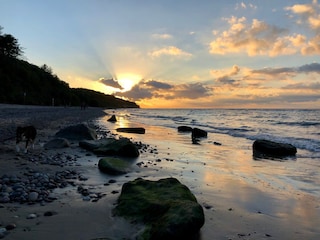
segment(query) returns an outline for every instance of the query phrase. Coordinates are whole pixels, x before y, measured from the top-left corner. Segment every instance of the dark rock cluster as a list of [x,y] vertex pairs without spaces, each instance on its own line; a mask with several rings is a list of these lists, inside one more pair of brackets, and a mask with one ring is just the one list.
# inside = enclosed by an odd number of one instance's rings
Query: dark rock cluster
[[75,186],[74,180],[79,180],[81,175],[74,171],[68,170],[62,171],[58,171],[54,173],[46,173],[35,171],[31,169],[27,169],[22,176],[13,175],[9,175],[5,174],[0,177],[0,203],[7,203],[12,202],[33,204],[34,203],[42,203],[51,202],[57,198],[52,194],[53,189],[60,188],[64,188],[68,186]]

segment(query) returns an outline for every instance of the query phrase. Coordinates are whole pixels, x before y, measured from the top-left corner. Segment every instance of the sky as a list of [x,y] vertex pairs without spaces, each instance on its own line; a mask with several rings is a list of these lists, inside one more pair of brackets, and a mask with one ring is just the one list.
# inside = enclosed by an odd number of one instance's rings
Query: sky
[[75,88],[82,87],[117,96],[137,103],[143,108],[320,108],[320,3],[316,0],[299,1],[289,0],[284,1],[274,0],[237,1],[231,0],[220,1],[208,0],[59,0],[52,1],[30,0],[0,0],[0,24],[3,28],[1,32],[13,35],[24,49],[24,58],[29,62],[39,66],[48,65],[59,78]]

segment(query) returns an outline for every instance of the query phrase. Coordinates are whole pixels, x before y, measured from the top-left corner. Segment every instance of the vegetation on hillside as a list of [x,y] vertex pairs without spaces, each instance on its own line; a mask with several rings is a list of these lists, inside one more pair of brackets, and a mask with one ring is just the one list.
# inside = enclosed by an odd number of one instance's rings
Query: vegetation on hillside
[[0,25],[0,103],[38,105],[73,106],[79,106],[84,104],[87,106],[111,108],[135,108],[139,107],[136,103],[117,98],[111,95],[107,95],[102,93],[91,90],[78,88],[70,88],[68,84],[58,78],[58,76],[52,73],[52,69],[45,64],[43,66],[39,67],[21,59],[23,51],[18,42],[18,40],[9,34],[2,34],[2,29]]

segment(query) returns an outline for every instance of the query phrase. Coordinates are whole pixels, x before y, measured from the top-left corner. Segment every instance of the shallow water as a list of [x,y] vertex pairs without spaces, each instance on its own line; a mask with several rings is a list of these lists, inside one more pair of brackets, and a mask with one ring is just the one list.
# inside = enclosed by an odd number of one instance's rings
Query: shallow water
[[[215,237],[219,239],[231,238],[238,235],[241,229],[252,229],[251,233],[246,233],[247,239],[262,239],[268,235],[277,236],[273,239],[318,239],[320,232],[318,228],[320,224],[320,174],[319,139],[319,116],[312,112],[303,112],[305,120],[294,111],[268,111],[269,118],[264,112],[239,111],[235,110],[224,112],[220,110],[214,114],[221,117],[214,123],[207,110],[194,110],[191,118],[191,110],[151,110],[135,109],[131,110],[119,110],[108,113],[117,115],[117,123],[108,123],[109,116],[99,119],[98,123],[101,127],[116,133],[115,129],[119,127],[146,127],[146,135],[121,133],[122,136],[151,145],[156,150],[142,154],[135,162],[145,162],[140,169],[135,164],[133,171],[128,178],[119,178],[119,183],[143,176],[150,179],[157,179],[165,177],[175,177],[190,188],[197,198],[200,204],[205,205],[206,223],[201,232],[201,239],[211,239]],[[261,137],[296,144],[298,152],[295,158],[273,160],[267,159],[254,159],[252,155],[252,144],[254,140]],[[201,140],[199,145],[192,144],[190,134],[177,133],[178,125],[187,125],[204,129],[209,131],[208,138]],[[223,228],[215,217],[218,212],[227,221],[231,222],[233,226]],[[267,224],[265,232],[258,232],[254,229],[261,229],[261,224]],[[220,226],[221,231],[213,230],[216,226]],[[282,124],[281,119],[288,119]],[[222,145],[214,145],[215,141]],[[259,119],[258,123],[252,119]],[[297,125],[299,121],[305,123]]]

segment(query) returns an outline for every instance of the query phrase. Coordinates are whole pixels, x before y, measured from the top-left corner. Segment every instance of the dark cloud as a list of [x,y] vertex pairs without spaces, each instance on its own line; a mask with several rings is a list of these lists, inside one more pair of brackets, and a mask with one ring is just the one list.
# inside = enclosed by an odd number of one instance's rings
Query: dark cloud
[[289,73],[291,73],[296,72],[295,68],[262,68],[264,69],[253,70],[252,73],[264,74],[269,75],[276,75],[286,73],[284,74]]
[[237,80],[235,80],[228,77],[230,76],[222,76],[224,77],[217,78],[217,80],[216,81],[223,84],[232,85],[239,85],[239,81]]
[[155,80],[152,80],[145,82],[145,84],[154,88],[163,89],[171,89],[173,86],[169,84],[161,82]]
[[307,73],[314,72],[319,73],[320,75],[320,64],[318,63],[311,63],[313,64],[309,64],[303,65],[299,67],[298,66],[298,71],[301,72]]
[[121,93],[117,93],[118,96],[122,96],[130,99],[136,101],[143,99],[159,98],[170,99],[195,99],[205,97],[211,95],[212,89],[200,83],[184,84],[171,85],[165,83],[152,80],[153,81],[143,81],[139,83],[139,84],[135,86],[129,91]]
[[209,87],[204,85],[201,83],[193,83],[191,84],[185,84],[177,85],[172,89],[171,94],[171,95],[164,98],[171,99],[177,98],[194,99],[201,98],[203,97],[210,96],[212,92],[212,88]]
[[286,74],[291,73],[312,73],[312,72],[320,74],[320,64],[318,63],[313,63],[309,64],[306,64],[298,67],[294,67],[290,68],[289,67],[279,68],[265,68],[251,71],[253,72],[251,73],[256,73],[270,75]]
[[281,89],[299,89],[297,90],[305,89],[316,90],[320,90],[320,82],[314,82],[316,83],[312,83],[306,84],[308,83],[302,83],[290,84],[286,86],[285,86]]
[[145,85],[143,82],[140,86],[140,84],[134,86],[131,90],[124,92],[120,92],[115,95],[119,96],[122,96],[127,98],[131,100],[137,101],[143,99],[151,99],[154,95],[154,94],[150,88],[145,87]]
[[285,105],[290,104],[290,105],[294,104],[307,103],[318,101],[320,100],[320,94],[280,94],[282,95],[266,96],[262,96],[242,95],[238,95],[234,98],[230,98],[220,99],[215,100],[215,104],[228,105],[246,105],[250,104],[263,105]]
[[118,82],[118,81],[112,78],[113,79],[105,79],[103,78],[98,81],[101,83],[102,83],[107,86],[120,89],[124,89],[123,88]]

